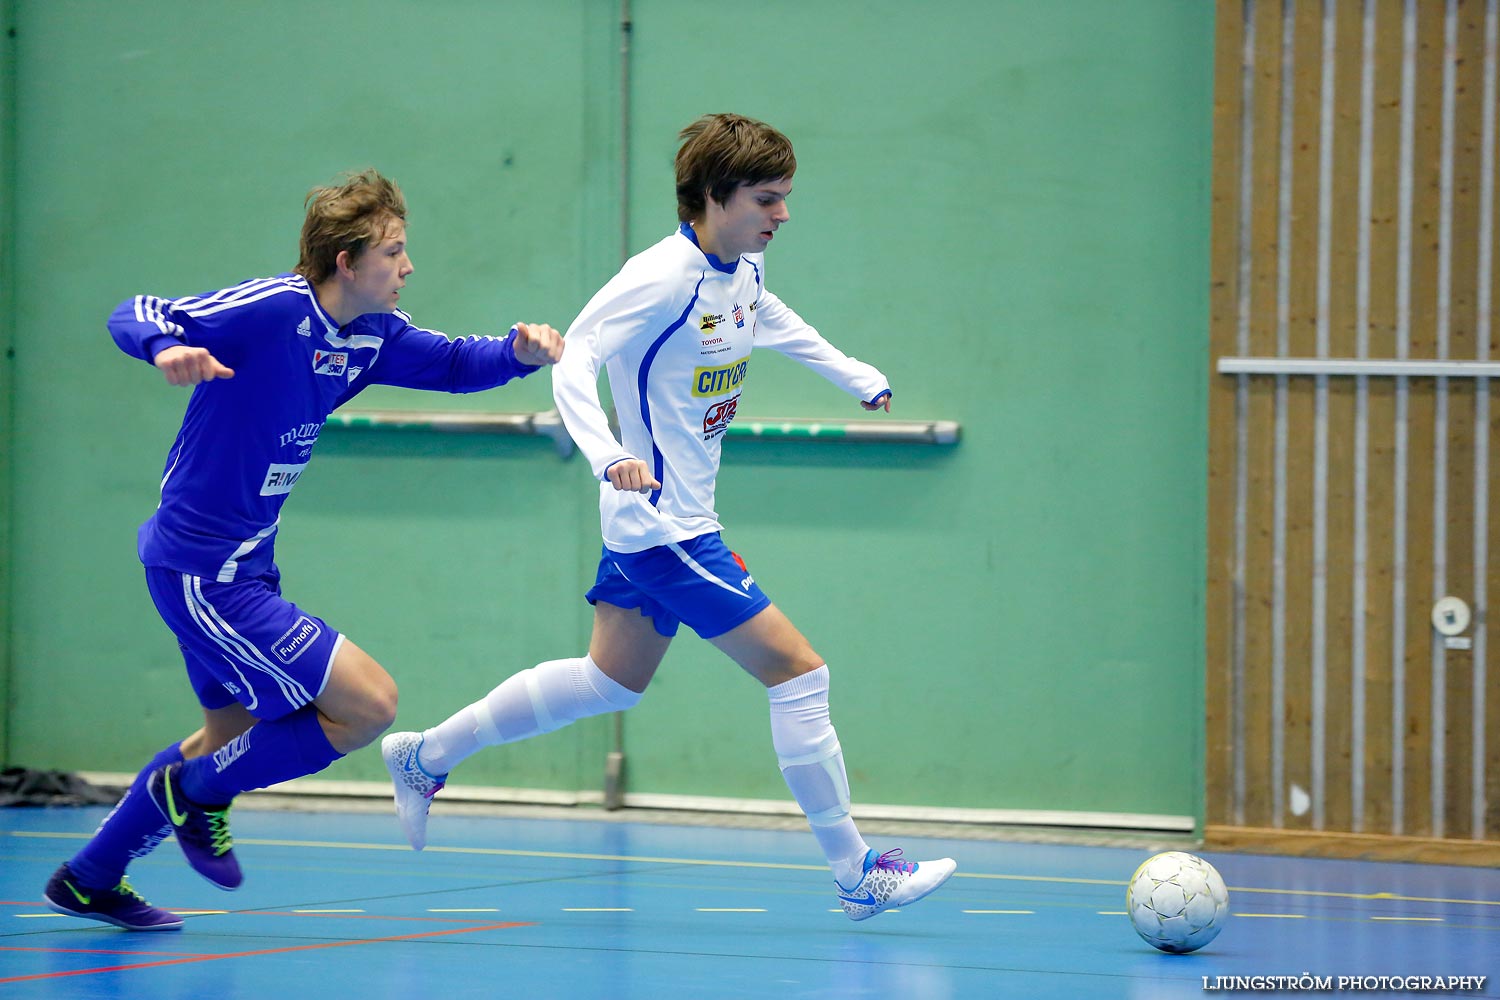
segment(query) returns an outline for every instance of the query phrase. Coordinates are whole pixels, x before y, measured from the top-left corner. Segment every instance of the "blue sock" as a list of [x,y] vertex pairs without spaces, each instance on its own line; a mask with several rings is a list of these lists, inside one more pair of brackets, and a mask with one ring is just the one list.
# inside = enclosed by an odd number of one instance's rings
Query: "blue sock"
[[149,776],[157,769],[182,760],[180,743],[174,743],[158,753],[136,777],[122,799],[102,822],[90,840],[68,863],[80,885],[91,888],[112,888],[118,884],[130,861],[150,853],[171,831],[171,826],[145,789]]
[[310,705],[279,719],[259,722],[215,753],[185,761],[180,773],[181,789],[188,798],[203,805],[227,804],[239,793],[319,772],[344,755],[333,748],[323,731],[316,708]]

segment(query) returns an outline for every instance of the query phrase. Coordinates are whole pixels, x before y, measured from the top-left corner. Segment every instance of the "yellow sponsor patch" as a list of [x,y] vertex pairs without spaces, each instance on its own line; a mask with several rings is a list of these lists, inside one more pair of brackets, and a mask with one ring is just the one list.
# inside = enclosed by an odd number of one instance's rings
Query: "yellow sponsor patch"
[[745,379],[749,359],[743,359],[731,365],[715,367],[695,367],[692,395],[696,397],[707,397],[723,395],[737,389]]

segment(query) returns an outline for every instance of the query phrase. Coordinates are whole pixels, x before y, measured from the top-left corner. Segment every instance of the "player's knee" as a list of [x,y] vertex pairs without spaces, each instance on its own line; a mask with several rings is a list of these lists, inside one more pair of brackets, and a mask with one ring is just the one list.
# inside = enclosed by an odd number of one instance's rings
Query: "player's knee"
[[389,675],[385,675],[373,684],[367,701],[366,712],[367,725],[373,731],[369,734],[371,740],[385,731],[394,723],[398,706],[398,689],[393,679]]
[[798,676],[813,671],[824,665],[824,659],[809,645],[804,642],[794,658],[796,665],[796,672]]
[[381,676],[369,680],[360,692],[358,697],[349,701],[343,714],[344,718],[334,720],[343,730],[343,742],[359,747],[368,745],[390,728],[396,717],[398,697],[396,685],[390,677],[382,672]]

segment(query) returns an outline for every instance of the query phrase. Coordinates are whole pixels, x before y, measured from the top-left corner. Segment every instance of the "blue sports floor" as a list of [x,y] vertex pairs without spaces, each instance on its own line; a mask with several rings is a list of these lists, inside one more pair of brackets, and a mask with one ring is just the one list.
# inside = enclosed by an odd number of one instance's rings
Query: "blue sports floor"
[[1469,868],[1210,854],[1230,887],[1232,915],[1218,940],[1193,956],[1162,955],[1138,940],[1123,913],[1124,882],[1150,850],[955,839],[867,837],[878,850],[901,845],[913,859],[952,855],[960,871],[944,889],[911,908],[854,924],[837,911],[830,880],[806,831],[729,829],[581,818],[433,815],[432,846],[419,855],[404,847],[393,816],[380,812],[234,811],[233,825],[247,883],[236,893],[224,893],[193,875],[171,841],[132,868],[132,882],[154,903],[189,915],[183,931],[142,934],[52,914],[40,902],[50,871],[77,848],[106,810],[93,808],[0,808],[0,998],[321,998],[605,998],[609,1000],[744,997],[809,998],[1202,998],[1222,976],[1487,976],[1482,990],[1348,990],[1348,996],[1500,996],[1500,871]]

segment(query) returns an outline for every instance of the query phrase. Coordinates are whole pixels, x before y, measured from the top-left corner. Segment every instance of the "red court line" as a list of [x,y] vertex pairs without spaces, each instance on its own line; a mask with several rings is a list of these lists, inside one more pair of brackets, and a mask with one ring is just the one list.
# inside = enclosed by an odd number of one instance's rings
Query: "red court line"
[[387,943],[490,930],[535,926],[530,922],[509,922],[503,923],[376,938],[322,943],[234,953],[195,956],[143,963],[0,978],[0,984],[4,984],[112,972],[129,971],[175,965],[249,957],[253,957],[376,943]]

